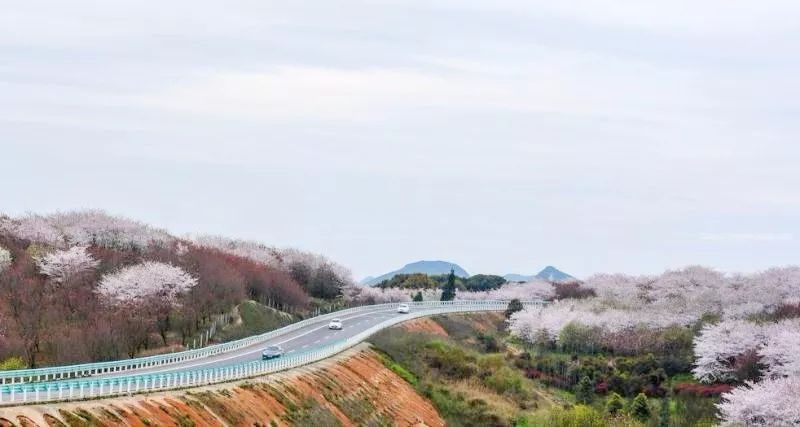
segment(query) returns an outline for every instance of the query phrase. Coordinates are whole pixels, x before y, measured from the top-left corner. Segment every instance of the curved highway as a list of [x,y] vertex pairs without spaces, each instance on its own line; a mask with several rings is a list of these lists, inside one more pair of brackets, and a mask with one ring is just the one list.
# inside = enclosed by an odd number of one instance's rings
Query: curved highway
[[110,378],[141,374],[168,373],[238,364],[261,360],[261,353],[268,345],[281,345],[285,352],[285,356],[289,356],[296,352],[306,351],[310,348],[322,346],[354,336],[374,325],[395,316],[409,316],[405,314],[398,314],[396,308],[386,308],[343,315],[337,318],[341,320],[343,328],[339,330],[332,330],[328,329],[329,320],[324,319],[299,329],[277,337],[233,351],[196,360],[190,360],[163,366],[130,370],[123,372],[95,375],[96,378]]
[[[397,303],[358,307],[311,319],[268,333],[217,346],[208,347],[200,352],[191,351],[168,354],[155,359],[147,358],[124,361],[29,370],[23,375],[6,372],[8,378],[27,378],[28,381],[0,385],[0,406],[55,401],[65,401],[193,387],[259,376],[294,368],[330,357],[359,343],[378,331],[409,319],[437,314],[491,311],[504,311],[508,306],[508,301],[434,301],[409,304],[411,313],[397,313]],[[261,352],[269,345],[281,345],[285,352],[282,356],[268,361],[261,361]],[[342,320],[342,330],[331,330],[327,326],[333,317]],[[522,301],[523,306],[543,306],[544,301]],[[58,376],[67,371],[69,376]]]

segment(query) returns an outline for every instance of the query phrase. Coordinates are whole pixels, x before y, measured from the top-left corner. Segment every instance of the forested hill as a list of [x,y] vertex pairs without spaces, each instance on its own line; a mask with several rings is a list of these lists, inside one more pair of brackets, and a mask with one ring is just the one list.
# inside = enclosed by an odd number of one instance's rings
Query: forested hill
[[314,310],[314,304],[341,296],[342,287],[352,283],[348,270],[322,256],[293,249],[281,249],[259,243],[207,236],[182,238],[146,224],[96,211],[79,211],[48,215],[0,216],[0,365],[10,367],[73,363],[121,358],[153,351],[153,347],[174,348],[190,344],[208,328],[214,319],[246,300],[254,300],[286,312],[302,316]]
[[371,286],[393,278],[397,274],[409,274],[420,273],[430,275],[434,275],[449,274],[452,268],[456,276],[464,278],[469,277],[469,274],[461,267],[457,264],[445,261],[425,261],[421,261],[410,263],[399,269],[376,277],[368,277],[362,280],[360,284]]

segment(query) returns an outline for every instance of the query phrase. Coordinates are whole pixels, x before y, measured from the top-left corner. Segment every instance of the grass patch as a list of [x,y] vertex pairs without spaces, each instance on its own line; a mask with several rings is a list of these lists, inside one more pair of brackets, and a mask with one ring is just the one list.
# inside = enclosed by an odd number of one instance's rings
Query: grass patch
[[197,393],[194,397],[199,400],[213,412],[232,425],[239,425],[243,420],[243,415],[229,411],[227,407],[221,402],[216,394],[212,392],[203,392],[201,393]]
[[237,307],[241,319],[241,323],[231,325],[223,329],[214,339],[222,341],[226,341],[238,339],[253,335],[259,334],[274,330],[290,324],[297,320],[290,314],[277,310],[254,301],[245,301]]
[[292,425],[302,427],[337,427],[342,426],[341,422],[325,407],[314,399],[308,398],[303,401],[301,405],[288,413],[286,417],[288,422]]
[[386,355],[377,351],[376,353],[383,364],[383,365],[395,373],[406,381],[412,385],[418,385],[418,378],[412,373],[398,363],[397,363],[392,360]]

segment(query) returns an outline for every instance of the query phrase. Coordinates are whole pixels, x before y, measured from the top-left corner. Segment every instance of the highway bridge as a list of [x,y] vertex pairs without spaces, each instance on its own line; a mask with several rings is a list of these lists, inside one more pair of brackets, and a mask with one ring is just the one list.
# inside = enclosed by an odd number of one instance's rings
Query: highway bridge
[[[141,358],[77,365],[8,371],[0,371],[0,406],[60,401],[78,400],[200,386],[258,376],[293,368],[325,359],[359,343],[378,331],[410,319],[438,314],[466,312],[503,311],[508,307],[508,301],[433,301],[410,303],[410,314],[397,313],[398,303],[361,306],[307,319],[274,331],[244,339],[193,350]],[[267,345],[281,345],[286,353],[281,357],[266,361],[261,360],[261,352]],[[344,327],[340,330],[329,330],[328,323],[335,318],[341,319]],[[525,307],[545,305],[544,301],[523,301]]]

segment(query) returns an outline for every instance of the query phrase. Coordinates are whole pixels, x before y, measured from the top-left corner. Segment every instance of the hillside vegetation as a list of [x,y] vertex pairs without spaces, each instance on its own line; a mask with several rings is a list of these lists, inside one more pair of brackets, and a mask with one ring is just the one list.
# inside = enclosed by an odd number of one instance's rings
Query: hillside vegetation
[[[99,211],[82,211],[45,215],[29,215],[17,218],[0,217],[0,360],[22,360],[27,367],[116,359],[204,343],[209,331],[224,331],[215,339],[229,339],[267,330],[312,313],[323,302],[340,298],[343,286],[353,283],[347,270],[321,256],[292,249],[279,249],[258,243],[214,237],[179,238],[166,232],[132,220],[111,216]],[[237,305],[244,323],[227,328],[219,320],[227,318]],[[289,313],[289,318],[270,316],[277,310]]]
[[[430,399],[449,426],[646,426],[650,425],[685,426],[712,425],[714,421],[719,393],[731,389],[703,387],[684,376],[691,356],[691,333],[668,333],[675,355],[664,353],[656,355],[640,353],[622,356],[608,354],[569,352],[562,348],[545,348],[528,345],[509,334],[503,314],[473,314],[469,315],[447,315],[413,321],[411,325],[386,330],[370,339],[383,354],[386,366],[408,381],[421,394]],[[611,379],[599,386],[597,378],[612,374]],[[662,388],[665,392],[657,392],[653,387]]]

